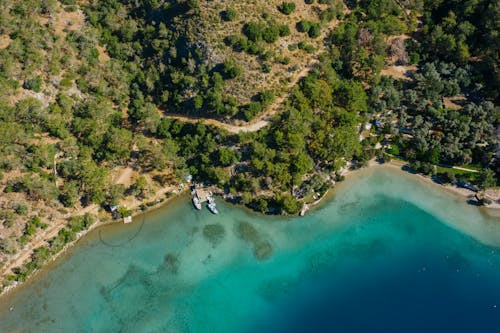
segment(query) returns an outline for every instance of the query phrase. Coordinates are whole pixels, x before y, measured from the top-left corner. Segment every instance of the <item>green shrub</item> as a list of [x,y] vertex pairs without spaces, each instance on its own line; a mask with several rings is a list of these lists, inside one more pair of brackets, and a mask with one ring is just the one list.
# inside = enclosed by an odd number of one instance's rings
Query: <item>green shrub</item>
[[295,3],[291,2],[283,2],[277,7],[280,12],[286,15],[290,15],[296,8],[296,7]]
[[275,99],[275,97],[274,93],[270,90],[266,90],[258,94],[258,99],[262,105],[263,106],[267,106],[273,103]]
[[25,204],[16,202],[18,203],[12,203],[11,207],[12,207],[16,214],[21,215],[26,215],[28,212],[28,208]]
[[238,15],[236,10],[232,8],[229,7],[225,9],[227,10],[222,11],[221,14],[221,18],[225,21],[235,21]]
[[318,23],[313,23],[310,28],[308,32],[309,37],[312,38],[316,38],[320,36],[321,32],[320,27]]
[[261,40],[262,38],[262,31],[264,30],[265,26],[260,22],[251,22],[246,24],[243,28],[243,32],[248,39],[255,42]]
[[312,23],[311,21],[306,20],[302,20],[298,22],[296,26],[297,31],[305,33],[307,33],[311,27]]
[[285,37],[290,35],[291,33],[289,26],[285,24],[279,26],[279,36],[281,37]]
[[280,31],[279,27],[274,25],[271,25],[263,29],[262,34],[262,39],[266,42],[270,44],[276,42],[278,39],[280,35]]
[[42,81],[41,77],[37,77],[26,80],[24,83],[23,86],[24,89],[31,90],[37,92],[41,92],[42,88]]
[[5,227],[9,228],[13,226],[16,219],[16,217],[13,211],[7,210],[4,210],[0,211],[0,221]]
[[230,60],[228,60],[223,64],[222,69],[222,73],[226,79],[233,79],[241,75],[242,74],[242,70],[234,61]]
[[316,38],[320,36],[320,27],[319,23],[313,22],[306,20],[302,20],[297,23],[296,27],[299,32],[306,33],[312,38]]
[[243,115],[246,121],[250,121],[251,120],[258,114],[262,111],[262,107],[261,103],[257,102],[251,102],[244,107]]
[[307,53],[311,53],[314,52],[314,47],[312,45],[305,43],[307,42],[302,41],[298,43],[298,48],[307,52]]

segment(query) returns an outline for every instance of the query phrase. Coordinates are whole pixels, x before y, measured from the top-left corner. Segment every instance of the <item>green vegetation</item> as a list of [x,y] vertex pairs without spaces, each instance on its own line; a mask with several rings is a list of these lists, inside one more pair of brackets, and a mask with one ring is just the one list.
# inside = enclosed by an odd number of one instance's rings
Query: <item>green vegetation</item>
[[295,3],[291,2],[283,2],[277,7],[280,12],[286,15],[290,15],[295,9],[296,7]]
[[296,27],[299,32],[307,33],[311,38],[316,38],[320,36],[320,27],[319,23],[317,23],[305,20],[302,20],[298,22]]
[[[299,37],[281,51],[273,50],[292,33],[284,15],[244,17],[233,8],[218,6],[215,20],[226,26],[241,25],[218,46],[232,54],[226,57],[214,56],[212,45],[207,44],[199,21],[203,4],[193,1],[102,1],[76,2],[40,1],[28,2],[8,0],[2,3],[0,37],[9,36],[9,42],[0,49],[0,190],[4,199],[0,220],[11,236],[0,239],[1,253],[13,253],[50,222],[42,207],[53,212],[95,204],[105,207],[118,204],[127,195],[143,200],[152,195],[151,178],[163,186],[176,183],[189,172],[195,180],[218,185],[234,200],[266,214],[297,214],[305,203],[325,192],[334,181],[342,180],[339,172],[348,160],[359,166],[375,156],[388,161],[389,154],[407,159],[417,171],[438,176],[444,183],[467,178],[483,189],[497,184],[500,163],[494,153],[498,143],[494,132],[498,125],[498,30],[499,7],[489,0],[463,1],[448,0],[432,1],[346,1],[351,12],[324,41],[319,39],[321,24],[343,16],[344,8],[339,1],[321,0],[317,17],[295,20]],[[189,113],[193,116],[251,120],[271,106],[282,92],[279,88],[264,86],[245,101],[228,93],[225,87],[248,75],[239,58],[251,54],[259,75],[278,72],[273,65],[286,65],[283,69],[294,73],[299,67],[292,54],[306,57],[321,50],[313,69],[293,88],[270,125],[256,132],[230,134],[222,129],[197,123],[186,123],[164,116],[170,112]],[[17,269],[13,278],[21,281],[95,221],[90,216],[72,218],[53,240],[33,253],[32,261]],[[396,79],[379,75],[390,57],[397,65],[419,64],[411,78]],[[254,230],[243,225],[240,236],[252,242],[257,256],[264,258],[273,250],[265,240],[258,239]],[[45,19],[78,12],[74,9],[84,9],[85,21],[60,29]],[[110,183],[115,168],[128,167],[140,174],[127,187]],[[287,16],[295,10],[294,2],[283,2],[278,9]],[[474,166],[478,173],[448,168],[453,165]],[[365,133],[359,126],[368,123],[375,125]],[[378,142],[388,149],[377,153],[374,147]],[[118,216],[128,216],[131,212],[121,207]],[[292,79],[281,72],[284,87]],[[423,26],[416,35],[418,13]],[[220,236],[220,227],[206,232]],[[165,179],[165,170],[171,171],[171,178]],[[450,108],[449,100],[459,100]]]
[[[396,48],[395,53],[403,63],[417,59],[422,59],[418,69],[410,82],[395,81],[384,77],[372,90],[370,98],[370,114],[380,114],[389,109],[397,113],[397,123],[391,125],[386,122],[387,132],[393,134],[393,153],[416,163],[442,165],[478,166],[492,169],[487,173],[498,173],[498,159],[493,155],[498,142],[493,132],[498,125],[498,112],[495,108],[498,98],[498,81],[491,76],[499,57],[499,47],[490,43],[492,36],[498,33],[498,27],[490,21],[492,17],[499,17],[500,12],[492,7],[490,1],[461,2],[449,1],[426,1],[423,8],[424,18],[423,34],[419,40],[410,39],[404,44],[393,44]],[[474,181],[479,181],[474,173],[460,174],[454,169],[448,174]],[[446,100],[460,99],[458,107],[447,107]],[[486,21],[480,18],[486,11],[492,15]],[[487,182],[490,187],[496,182]],[[414,56],[407,57],[407,53]]]
[[224,21],[233,21],[237,19],[238,15],[237,11],[234,9],[229,7],[225,10],[221,12],[221,16]]

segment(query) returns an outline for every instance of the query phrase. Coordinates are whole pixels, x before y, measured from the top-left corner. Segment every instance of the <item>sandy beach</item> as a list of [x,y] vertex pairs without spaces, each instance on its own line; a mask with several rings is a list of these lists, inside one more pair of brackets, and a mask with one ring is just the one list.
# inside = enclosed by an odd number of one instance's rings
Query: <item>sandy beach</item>
[[[474,201],[475,199],[476,192],[469,189],[448,184],[439,184],[434,181],[429,177],[421,174],[415,173],[410,173],[419,179],[427,183],[445,190],[450,193],[461,196],[461,197],[466,199],[465,201],[471,200]],[[487,196],[492,199],[492,203],[487,206],[481,206],[481,209],[483,209],[493,216],[500,216],[500,190],[494,189],[490,189],[486,191]],[[409,171],[404,171],[403,167],[408,165],[401,161],[396,160],[384,164],[380,164],[375,161],[370,161],[370,166],[376,165],[380,165],[407,173]]]

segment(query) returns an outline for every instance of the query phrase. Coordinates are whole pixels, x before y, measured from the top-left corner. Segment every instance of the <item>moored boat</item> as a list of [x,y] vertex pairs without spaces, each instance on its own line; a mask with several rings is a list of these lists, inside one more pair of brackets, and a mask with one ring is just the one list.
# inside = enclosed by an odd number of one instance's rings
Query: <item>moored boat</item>
[[201,210],[202,207],[200,202],[199,198],[195,196],[196,197],[193,197],[192,201],[194,206],[195,206],[196,209]]
[[216,207],[216,204],[214,203],[209,203],[207,206],[211,213],[212,212],[213,214],[217,214],[219,213]]
[[210,193],[208,197],[207,195],[207,202],[210,204],[215,204],[215,200],[213,196],[212,196]]

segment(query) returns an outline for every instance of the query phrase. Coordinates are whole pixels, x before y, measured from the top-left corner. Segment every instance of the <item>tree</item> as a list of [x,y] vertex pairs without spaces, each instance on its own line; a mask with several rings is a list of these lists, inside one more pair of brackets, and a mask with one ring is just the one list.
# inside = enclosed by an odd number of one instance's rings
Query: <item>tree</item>
[[129,130],[122,128],[116,128],[112,127],[108,132],[105,137],[105,153],[108,160],[115,160],[120,161],[125,159],[129,157],[131,152],[132,140],[132,134]]
[[367,97],[365,91],[362,86],[360,82],[352,80],[344,81],[340,88],[338,90],[339,101],[341,105],[351,112],[358,112],[367,111]]
[[488,168],[484,168],[480,173],[478,179],[478,185],[480,189],[484,191],[488,188],[496,186],[496,180],[494,172],[490,169]]
[[122,184],[111,184],[106,195],[106,204],[108,205],[112,205],[117,206],[122,198],[124,197],[125,190],[125,186]]
[[65,207],[74,207],[78,201],[80,197],[79,192],[79,187],[77,182],[75,181],[66,181],[60,191],[59,200]]
[[298,202],[294,197],[288,194],[282,194],[278,200],[280,206],[286,213],[294,215],[294,214],[298,214],[302,208],[302,203]]
[[80,181],[80,188],[83,193],[84,199],[84,203],[88,204],[89,202],[98,203],[102,203],[105,199],[106,188],[109,181],[109,172],[106,168],[99,166],[92,160],[86,159],[81,162],[80,167],[80,172],[78,178]]
[[238,155],[234,150],[230,149],[220,149],[218,152],[218,161],[219,165],[226,167],[231,165],[238,161]]
[[406,50],[405,42],[403,38],[394,38],[390,46],[390,51],[392,56],[396,58],[396,62],[398,65],[402,65],[404,66],[408,64],[409,59]]
[[147,196],[148,191],[149,193],[149,186],[147,181],[145,177],[141,176],[136,179],[134,183],[131,187],[131,189],[134,195],[139,199],[145,199]]

